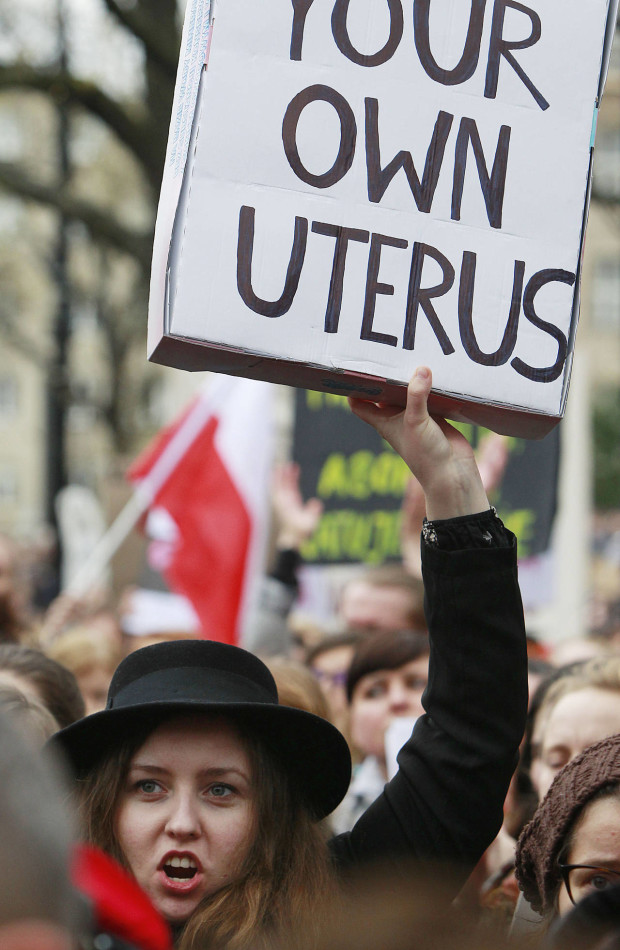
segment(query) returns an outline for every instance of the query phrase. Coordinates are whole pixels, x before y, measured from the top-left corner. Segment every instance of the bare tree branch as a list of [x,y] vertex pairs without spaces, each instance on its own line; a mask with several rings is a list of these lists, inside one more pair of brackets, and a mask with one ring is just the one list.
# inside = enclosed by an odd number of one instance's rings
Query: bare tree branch
[[14,165],[0,162],[0,185],[26,199],[30,199],[48,206],[76,221],[83,222],[95,240],[124,251],[135,259],[144,273],[148,274],[151,262],[152,240],[152,233],[139,232],[128,228],[107,212],[90,203],[73,197],[65,190],[33,180]]
[[169,77],[174,83],[178,62],[179,50],[178,37],[164,34],[161,30],[153,27],[153,21],[141,14],[138,10],[121,7],[116,0],[103,0],[104,5],[115,18],[143,44],[148,58],[159,66]]
[[22,331],[14,317],[4,312],[0,312],[0,331],[2,335],[2,344],[10,347],[23,355],[41,369],[47,372],[51,362],[51,357],[29,337]]
[[137,108],[132,109],[126,108],[93,83],[81,80],[57,67],[34,68],[24,64],[0,66],[0,90],[22,88],[47,94],[57,101],[63,98],[78,104],[102,121],[132,153],[147,173],[152,185],[157,189],[160,181],[162,162],[162,145],[156,132],[151,126],[148,116],[140,116]]
[[606,209],[620,211],[620,195],[604,191],[593,185],[592,194],[592,200]]

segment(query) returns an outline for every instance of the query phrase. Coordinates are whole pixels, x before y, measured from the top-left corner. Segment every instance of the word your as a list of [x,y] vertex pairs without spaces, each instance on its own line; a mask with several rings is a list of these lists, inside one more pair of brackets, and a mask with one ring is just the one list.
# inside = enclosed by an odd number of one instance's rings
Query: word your
[[[501,59],[505,60],[517,74],[543,111],[550,105],[514,56],[512,51],[527,49],[539,41],[542,31],[540,16],[534,10],[515,0],[494,0],[484,90],[485,98],[495,98],[497,94]],[[470,20],[461,58],[453,69],[445,69],[439,65],[431,48],[429,24],[432,0],[413,0],[414,43],[419,62],[427,75],[435,82],[449,86],[462,84],[474,75],[479,62],[486,4],[486,0],[471,0]],[[384,46],[373,53],[365,53],[355,48],[346,29],[350,0],[335,0],[331,19],[331,30],[334,41],[340,52],[354,64],[365,67],[376,67],[388,62],[398,49],[404,34],[404,20],[401,0],[387,0],[390,22],[389,37]],[[314,0],[292,0],[293,12],[290,51],[290,60],[301,61],[306,18]],[[504,36],[505,13],[509,8],[525,15],[530,21],[530,36],[516,40],[507,40]]]

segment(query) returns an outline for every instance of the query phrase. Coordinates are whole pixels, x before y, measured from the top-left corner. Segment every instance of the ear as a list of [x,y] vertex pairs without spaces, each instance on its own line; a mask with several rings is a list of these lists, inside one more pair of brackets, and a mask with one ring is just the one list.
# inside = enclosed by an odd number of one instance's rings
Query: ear
[[72,950],[74,944],[68,931],[64,928],[51,922],[36,920],[22,920],[0,925],[0,947],[4,950],[49,950]]

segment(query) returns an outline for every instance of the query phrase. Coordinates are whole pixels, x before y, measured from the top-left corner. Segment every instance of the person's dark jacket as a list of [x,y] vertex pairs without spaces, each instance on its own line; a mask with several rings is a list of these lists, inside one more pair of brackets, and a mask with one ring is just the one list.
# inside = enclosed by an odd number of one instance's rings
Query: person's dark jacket
[[333,860],[343,872],[366,862],[409,859],[448,863],[457,868],[457,877],[464,881],[502,826],[504,799],[516,764],[527,712],[527,658],[523,612],[517,577],[516,540],[491,510],[483,514],[436,523],[423,531],[422,552],[427,614],[431,647],[428,687],[423,698],[426,714],[417,721],[412,736],[399,753],[399,771],[350,832],[337,836],[330,843]]

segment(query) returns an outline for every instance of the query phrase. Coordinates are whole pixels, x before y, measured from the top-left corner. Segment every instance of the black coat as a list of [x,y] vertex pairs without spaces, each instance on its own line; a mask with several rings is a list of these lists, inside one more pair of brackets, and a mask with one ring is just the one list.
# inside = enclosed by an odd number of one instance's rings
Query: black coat
[[399,771],[351,831],[333,838],[329,844],[335,864],[342,872],[370,861],[410,858],[450,863],[460,869],[460,879],[464,881],[498,833],[502,823],[504,799],[517,761],[527,708],[527,657],[523,611],[517,577],[516,540],[492,514],[443,523],[451,526],[450,538],[442,537],[440,546],[422,541],[422,554],[427,616],[431,646],[428,686],[423,701],[427,713],[417,721],[412,735],[399,754]]

